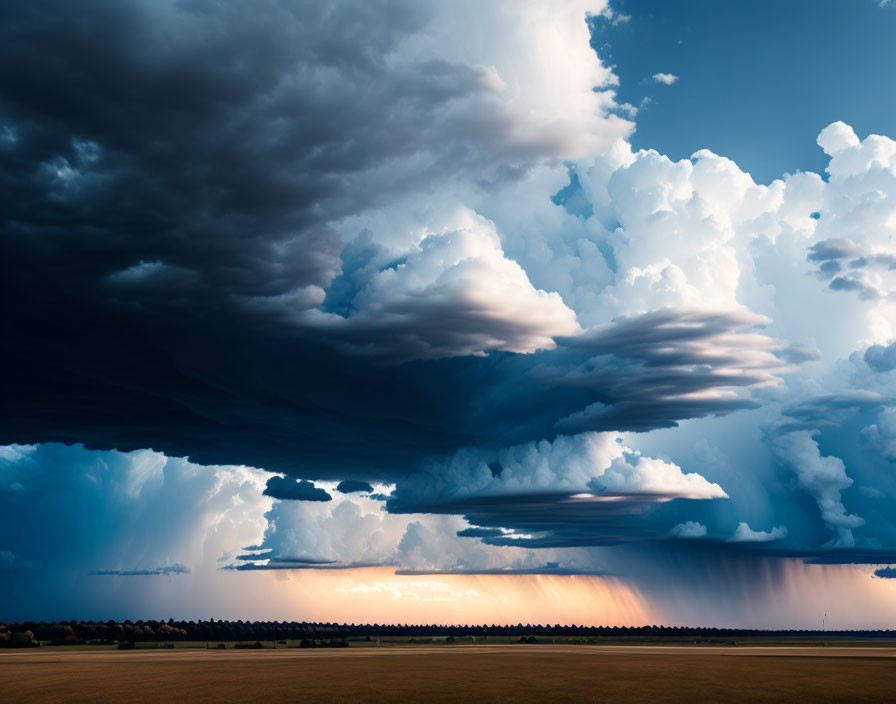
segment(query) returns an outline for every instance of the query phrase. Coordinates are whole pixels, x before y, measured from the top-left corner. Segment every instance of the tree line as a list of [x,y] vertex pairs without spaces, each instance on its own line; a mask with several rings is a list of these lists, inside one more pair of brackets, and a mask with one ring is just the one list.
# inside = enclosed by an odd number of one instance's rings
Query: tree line
[[741,629],[652,625],[636,626],[596,626],[547,624],[487,625],[340,624],[323,622],[216,620],[187,621],[170,619],[166,621],[149,620],[101,621],[20,622],[0,625],[0,647],[15,647],[40,642],[56,645],[75,644],[109,644],[125,642],[220,641],[265,641],[298,640],[323,641],[384,637],[453,637],[476,636],[531,637],[706,638],[784,637],[827,638],[896,638],[896,630],[845,630],[833,631],[789,629],[783,630]]

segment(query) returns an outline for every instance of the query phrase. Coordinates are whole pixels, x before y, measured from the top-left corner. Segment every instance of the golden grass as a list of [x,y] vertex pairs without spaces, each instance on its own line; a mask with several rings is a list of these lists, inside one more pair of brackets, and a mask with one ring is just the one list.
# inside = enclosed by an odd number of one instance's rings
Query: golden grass
[[893,651],[834,651],[807,653],[793,647],[764,651],[753,649],[637,648],[581,646],[469,646],[465,647],[352,649],[337,652],[287,650],[254,652],[218,651],[144,652],[7,652],[0,654],[0,684],[6,702],[213,702],[217,704],[229,702],[471,702],[896,702],[896,658],[884,657]]

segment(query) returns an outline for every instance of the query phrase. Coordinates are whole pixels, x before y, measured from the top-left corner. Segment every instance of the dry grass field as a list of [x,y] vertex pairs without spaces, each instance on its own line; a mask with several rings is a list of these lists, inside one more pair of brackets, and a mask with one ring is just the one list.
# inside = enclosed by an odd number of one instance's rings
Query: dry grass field
[[225,651],[67,651],[56,649],[0,652],[0,679],[6,702],[105,702],[267,702],[587,702],[896,702],[896,650],[877,648],[717,648],[598,646],[495,646],[354,648],[338,651],[313,650]]

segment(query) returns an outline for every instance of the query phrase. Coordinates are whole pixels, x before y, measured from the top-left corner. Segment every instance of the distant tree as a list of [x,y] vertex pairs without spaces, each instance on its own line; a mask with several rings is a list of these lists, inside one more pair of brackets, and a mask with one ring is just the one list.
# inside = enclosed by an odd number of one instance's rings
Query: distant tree
[[32,647],[37,645],[34,639],[34,634],[31,630],[11,633],[9,641],[9,647]]
[[163,624],[158,627],[156,634],[157,640],[181,640],[186,639],[188,630],[167,624]]

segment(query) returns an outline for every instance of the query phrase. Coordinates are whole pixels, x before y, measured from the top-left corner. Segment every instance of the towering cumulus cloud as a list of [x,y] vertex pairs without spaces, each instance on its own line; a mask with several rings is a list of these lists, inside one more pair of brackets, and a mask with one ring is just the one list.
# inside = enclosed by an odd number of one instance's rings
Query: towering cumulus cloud
[[[624,21],[601,0],[559,2],[315,2],[271,0],[259,3],[100,1],[80,5],[11,1],[0,8],[0,282],[4,304],[0,444],[0,578],[19,616],[49,596],[33,585],[66,584],[74,601],[87,575],[105,599],[122,580],[189,584],[234,595],[233,579],[259,585],[264,572],[374,567],[395,572],[613,574],[662,602],[657,583],[682,600],[768,587],[757,575],[809,580],[801,562],[896,565],[893,463],[896,459],[896,142],[882,135],[859,136],[844,122],[811,128],[829,162],[824,175],[799,171],[762,185],[730,159],[701,148],[681,161],[629,144],[638,110],[616,99],[617,78],[589,43],[594,24]],[[671,73],[647,79],[683,90]]]
[[385,268],[368,265],[364,270],[354,272],[354,283],[358,290],[348,304],[352,312],[346,317],[330,314],[309,322],[356,354],[379,356],[394,360],[434,358],[483,354],[495,350],[524,353],[555,347],[554,336],[575,334],[580,330],[573,311],[567,307],[557,293],[534,290],[521,266],[504,256],[494,225],[470,214],[462,218],[463,229],[427,235],[397,262]]

